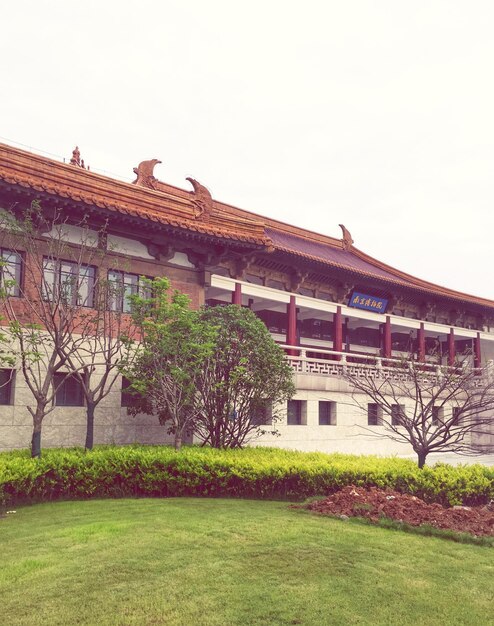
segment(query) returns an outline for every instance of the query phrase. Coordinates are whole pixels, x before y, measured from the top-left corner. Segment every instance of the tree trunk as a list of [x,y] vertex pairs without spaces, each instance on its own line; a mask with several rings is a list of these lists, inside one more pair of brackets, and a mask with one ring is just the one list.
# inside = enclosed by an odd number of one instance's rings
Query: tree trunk
[[419,451],[418,453],[417,451],[418,462],[418,466],[421,470],[424,467],[427,455],[427,452]]
[[92,450],[94,443],[94,423],[95,403],[87,403],[86,411],[87,415],[87,425],[85,447],[86,450]]
[[174,442],[175,450],[178,451],[181,449],[182,443],[182,433],[177,431],[175,434]]
[[33,421],[33,431],[31,445],[31,458],[37,458],[41,457],[41,432],[42,420],[36,417],[35,417]]

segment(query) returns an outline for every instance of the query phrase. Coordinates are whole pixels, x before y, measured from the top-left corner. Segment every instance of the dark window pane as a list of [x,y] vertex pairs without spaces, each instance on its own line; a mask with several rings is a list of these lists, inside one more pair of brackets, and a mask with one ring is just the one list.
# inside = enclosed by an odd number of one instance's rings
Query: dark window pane
[[68,376],[62,373],[58,373],[54,375],[54,384],[56,391],[55,402],[56,406],[84,406],[84,396],[82,386],[80,380],[75,376]]
[[336,403],[332,401],[319,401],[319,425],[336,425]]
[[266,425],[270,425],[272,422],[272,408],[270,402],[265,402],[255,409],[253,414],[251,417],[251,423],[259,426]]
[[287,314],[283,312],[275,311],[271,311],[266,309],[256,312],[257,317],[258,317],[263,321],[270,332],[280,334],[285,334],[287,330]]
[[129,407],[136,406],[138,402],[138,397],[133,393],[129,390],[130,384],[131,385],[130,381],[126,378],[122,377],[121,403],[121,407]]
[[298,400],[288,400],[287,415],[287,425],[302,425],[302,401]]
[[391,419],[391,424],[397,426],[403,424],[403,419],[405,416],[405,410],[404,405],[394,404],[391,408],[392,412]]
[[14,374],[13,370],[2,369],[4,370],[0,370],[0,405],[10,405],[12,398],[12,391]]
[[376,426],[380,424],[379,415],[379,405],[374,403],[369,403],[368,406],[368,425],[372,426]]

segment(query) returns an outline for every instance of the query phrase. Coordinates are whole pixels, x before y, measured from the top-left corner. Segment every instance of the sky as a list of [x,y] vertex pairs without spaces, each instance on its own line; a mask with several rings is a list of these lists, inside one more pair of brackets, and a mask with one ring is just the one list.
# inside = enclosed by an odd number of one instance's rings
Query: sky
[[350,229],[356,248],[411,275],[463,292],[494,299],[493,259],[494,215],[494,36],[494,5],[493,1],[421,0],[248,0],[139,0],[86,0],[77,3],[57,0],[18,0],[3,5],[0,32],[0,141],[39,152],[56,159],[69,159],[76,144],[93,171],[133,181],[133,169],[141,160],[160,158],[155,177],[189,190],[188,175],[206,185],[217,200],[340,239],[340,222]]

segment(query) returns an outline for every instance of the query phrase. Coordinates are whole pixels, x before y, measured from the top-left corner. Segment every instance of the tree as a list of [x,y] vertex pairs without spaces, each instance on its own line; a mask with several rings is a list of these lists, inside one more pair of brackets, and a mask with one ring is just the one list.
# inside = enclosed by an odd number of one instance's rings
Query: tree
[[485,430],[494,426],[494,379],[489,369],[480,371],[471,367],[467,361],[459,362],[453,367],[428,365],[415,361],[412,354],[407,359],[387,368],[364,375],[349,368],[344,376],[352,389],[353,404],[368,413],[367,401],[372,402],[374,425],[382,425],[385,432],[379,433],[368,429],[374,436],[388,438],[394,441],[410,444],[417,455],[418,465],[422,469],[428,455],[433,452],[453,452],[463,454],[475,454],[492,451],[493,446],[478,446],[473,437],[484,434]]
[[67,364],[79,381],[84,396],[86,408],[86,428],[85,449],[92,450],[94,443],[94,434],[95,412],[98,405],[111,391],[120,375],[121,363],[131,364],[135,351],[135,344],[128,339],[136,333],[130,316],[123,313],[123,307],[114,306],[125,296],[119,287],[101,278],[98,282],[98,290],[95,292],[93,306],[89,309],[80,312],[73,332],[61,349]]
[[[198,383],[205,360],[211,353],[216,329],[201,320],[197,311],[191,310],[188,296],[177,291],[170,293],[170,283],[167,278],[158,278],[147,282],[150,293],[148,298],[138,295],[132,296],[132,317],[139,331],[137,338],[139,342],[132,362],[122,362],[121,371],[131,383],[131,389],[142,398],[130,411],[135,414],[141,411],[157,415],[161,423],[168,425],[170,433],[174,435],[175,449],[180,449],[185,433],[193,431],[198,414]],[[130,340],[133,345],[136,340]]]
[[285,357],[283,350],[276,344],[263,322],[248,309],[233,305],[203,309],[200,314],[200,321],[217,329],[214,342],[214,348],[206,359],[197,380],[200,409],[196,424],[196,432],[206,444],[216,447],[239,447],[266,432],[266,427],[271,423],[269,430],[275,434],[275,422],[281,419],[282,407],[294,395],[293,372]]
[[[14,258],[8,260],[2,268],[2,304],[12,342],[12,353],[19,364],[26,384],[33,396],[34,404],[27,407],[33,419],[33,431],[30,454],[35,457],[41,455],[41,435],[43,420],[54,408],[58,391],[70,377],[88,375],[98,360],[104,364],[111,351],[102,349],[90,356],[87,350],[89,330],[96,331],[101,338],[101,327],[108,331],[108,324],[100,319],[102,312],[94,308],[100,280],[95,269],[106,255],[106,247],[101,245],[105,238],[104,228],[97,232],[90,230],[85,220],[78,222],[70,221],[60,211],[44,212],[39,202],[34,201],[25,212],[3,212],[1,227],[4,243]],[[70,240],[69,231],[78,235],[76,243]],[[107,394],[100,393],[97,402]],[[19,279],[22,265],[23,280]],[[110,385],[107,379],[105,389]]]

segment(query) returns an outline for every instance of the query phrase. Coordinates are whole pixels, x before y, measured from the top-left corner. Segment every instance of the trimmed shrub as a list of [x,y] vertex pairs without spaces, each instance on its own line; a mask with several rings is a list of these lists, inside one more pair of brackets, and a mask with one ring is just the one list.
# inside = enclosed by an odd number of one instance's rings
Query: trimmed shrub
[[40,459],[31,458],[28,451],[0,453],[0,504],[11,506],[20,503],[66,499],[193,496],[259,498],[272,499],[302,500],[308,497],[329,494],[347,485],[388,487],[404,493],[414,494],[428,502],[438,502],[445,505],[461,504],[474,505],[485,503],[494,497],[494,467],[437,465],[419,470],[414,462],[402,459],[337,454],[309,453],[263,448],[251,448],[240,450],[221,450],[209,448],[185,447],[178,453],[170,447],[144,446],[111,447],[102,445],[89,452],[77,448],[46,450]]

